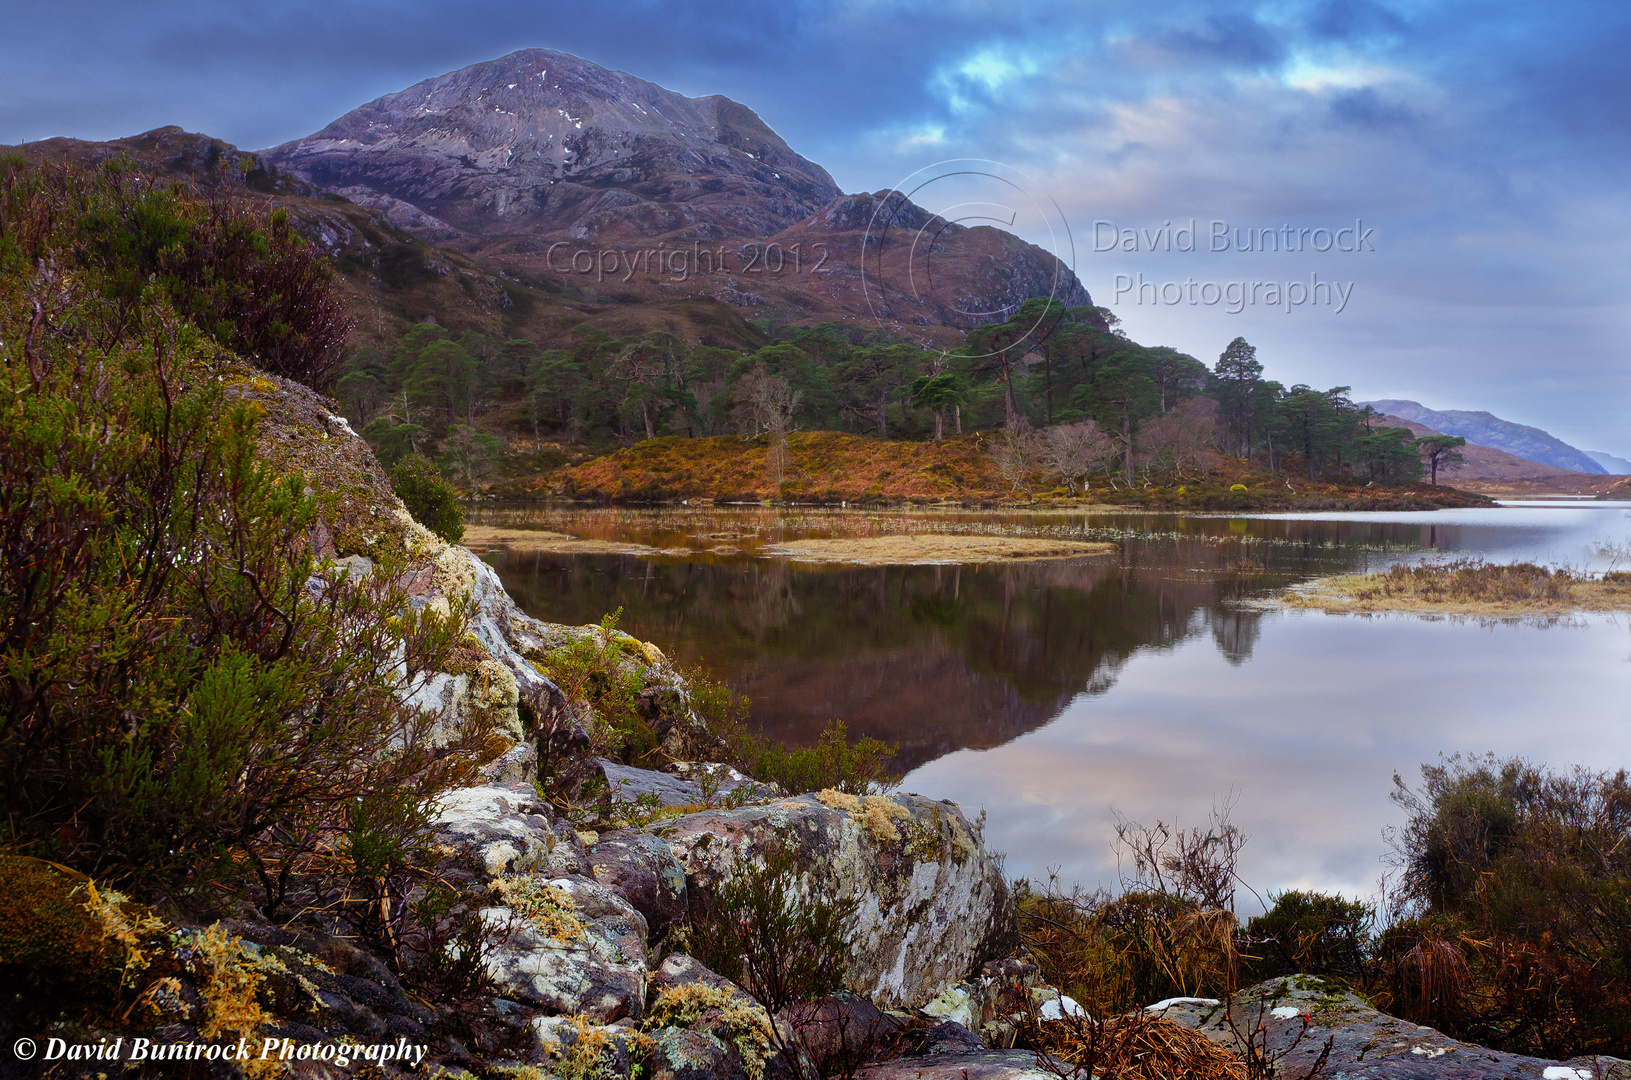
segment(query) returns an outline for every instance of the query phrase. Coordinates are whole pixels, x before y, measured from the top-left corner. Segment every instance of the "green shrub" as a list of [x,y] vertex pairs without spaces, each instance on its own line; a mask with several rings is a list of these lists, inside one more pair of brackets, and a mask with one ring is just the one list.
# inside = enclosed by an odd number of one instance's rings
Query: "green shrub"
[[0,275],[28,277],[41,262],[54,264],[57,272],[74,276],[107,304],[79,312],[101,324],[94,336],[102,340],[136,329],[159,308],[175,311],[222,348],[251,360],[263,369],[320,389],[339,365],[352,323],[327,260],[297,234],[286,210],[279,208],[268,214],[233,198],[233,185],[206,193],[184,183],[160,184],[136,174],[128,161],[84,169],[71,165],[29,166],[19,158],[0,160]]
[[[763,865],[743,864],[711,889],[693,892],[687,946],[689,953],[711,970],[744,987],[772,1018],[797,1005],[816,1001],[841,989],[847,970],[848,938],[860,901],[817,891],[805,884],[793,850],[775,849],[762,853]],[[785,1028],[777,1024],[765,1032],[794,1077],[804,1077],[801,1025],[796,1022]]]
[[281,905],[296,867],[343,824],[343,807],[380,790],[426,795],[469,770],[460,746],[433,750],[422,739],[430,718],[404,705],[400,696],[420,671],[448,669],[467,614],[410,609],[399,581],[400,559],[384,556],[377,572],[341,585],[314,558],[308,542],[317,514],[303,477],[275,475],[255,454],[255,410],[228,402],[212,377],[216,346],[150,294],[120,321],[119,304],[78,277],[0,277],[0,534],[0,635],[7,672],[0,693],[0,843],[113,880],[133,880],[152,892],[197,900],[252,886],[266,909]]
[[1244,935],[1253,956],[1254,981],[1289,974],[1326,975],[1357,979],[1365,975],[1366,952],[1374,909],[1365,903],[1330,894],[1309,891],[1291,890],[1272,896],[1273,906],[1263,915],[1250,919]]
[[1458,1037],[1501,1049],[1550,1057],[1631,1053],[1631,779],[1625,771],[1554,773],[1520,759],[1454,757],[1424,768],[1422,789],[1412,790],[1396,777],[1395,798],[1411,815],[1395,840],[1408,916],[1381,934],[1375,981],[1379,997],[1408,1017],[1430,1017]]
[[888,772],[886,765],[897,749],[875,738],[862,738],[851,744],[844,722],[832,719],[823,730],[815,747],[790,747],[738,730],[733,738],[735,765],[741,771],[761,781],[779,784],[788,795],[832,789],[858,796],[884,793],[898,785],[899,779]]
[[598,630],[551,651],[535,662],[539,669],[555,683],[576,707],[588,706],[591,743],[589,754],[649,766],[660,744],[646,713],[643,676],[633,665],[626,665],[625,644],[632,640],[615,629],[622,612],[621,608],[602,617]]
[[396,463],[390,474],[393,489],[415,519],[448,543],[458,544],[464,535],[463,518],[456,491],[429,459],[419,454],[408,454]]

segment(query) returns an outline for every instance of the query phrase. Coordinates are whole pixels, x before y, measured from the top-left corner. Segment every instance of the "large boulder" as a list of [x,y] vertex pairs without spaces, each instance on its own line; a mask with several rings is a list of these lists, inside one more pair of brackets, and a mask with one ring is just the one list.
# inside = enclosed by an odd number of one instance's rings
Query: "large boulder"
[[1501,1052],[1449,1038],[1437,1030],[1383,1014],[1336,981],[1312,976],[1295,976],[1268,981],[1240,991],[1226,1002],[1209,999],[1181,998],[1154,1004],[1148,1010],[1233,1048],[1242,1036],[1253,1036],[1277,1058],[1281,1075],[1301,1076],[1319,1056],[1328,1038],[1332,1046],[1323,1076],[1348,1080],[1540,1080],[1626,1080],[1631,1077],[1631,1062],[1613,1058],[1577,1058],[1560,1062]]
[[589,863],[578,836],[568,823],[558,817],[528,784],[493,784],[452,790],[439,796],[432,828],[434,840],[457,868],[483,885],[489,879],[540,872],[556,874],[588,874]]
[[589,854],[591,872],[596,880],[625,897],[646,919],[653,934],[660,933],[672,924],[684,920],[688,912],[685,871],[667,844],[645,831],[630,829],[603,834]]
[[783,795],[778,787],[756,781],[728,765],[720,763],[677,762],[673,772],[659,772],[636,768],[605,759],[594,759],[586,780],[588,784],[610,798],[625,802],[654,801],[662,808],[703,806],[718,803],[737,805],[753,801],[765,801]]
[[760,864],[769,851],[793,851],[806,895],[854,898],[860,904],[849,942],[846,988],[886,1008],[917,1008],[976,970],[982,962],[1005,953],[1016,940],[1013,902],[999,865],[956,805],[910,794],[861,798],[830,791],[755,806],[706,811],[670,820],[650,829],[666,842],[685,869],[689,893],[710,889],[741,867]]
[[644,918],[621,897],[589,878],[577,876],[561,878],[521,877],[500,880],[494,892],[501,903],[481,910],[480,915],[496,945],[483,959],[488,973],[501,997],[552,1012],[584,1017],[605,1024],[627,1017],[638,1021],[644,1013],[647,966],[647,928]]

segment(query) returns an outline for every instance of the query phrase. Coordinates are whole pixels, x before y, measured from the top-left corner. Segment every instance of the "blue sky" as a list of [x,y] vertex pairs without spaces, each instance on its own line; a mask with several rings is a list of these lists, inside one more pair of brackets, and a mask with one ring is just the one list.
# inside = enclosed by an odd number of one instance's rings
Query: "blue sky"
[[[1211,363],[1236,334],[1254,342],[1272,377],[1324,387],[1349,383],[1358,397],[1412,397],[1434,408],[1482,409],[1545,428],[1579,447],[1631,456],[1631,200],[1626,181],[1631,152],[1631,3],[1617,2],[1199,2],[1195,0],[750,3],[739,0],[501,5],[370,0],[349,3],[56,0],[10,0],[0,54],[0,143],[63,135],[104,139],[173,123],[255,149],[311,133],[354,106],[427,77],[529,46],[560,49],[692,95],[722,93],[750,105],[798,151],[826,166],[845,190],[879,190],[946,159],[995,159],[1052,213],[1019,217],[1014,229],[1071,257],[1058,221],[1069,225],[1077,274],[1138,340],[1175,345]],[[1291,228],[1305,251],[1212,251],[1217,221],[1227,232]],[[1308,250],[1358,221],[1374,231],[1362,252]],[[1161,250],[1092,250],[1128,228]],[[1284,304],[1314,281],[1336,285],[1331,302]],[[981,193],[933,189],[920,200],[936,209]],[[1164,250],[1166,241],[1195,219],[1195,252]],[[1257,300],[1231,313],[1233,295]]]

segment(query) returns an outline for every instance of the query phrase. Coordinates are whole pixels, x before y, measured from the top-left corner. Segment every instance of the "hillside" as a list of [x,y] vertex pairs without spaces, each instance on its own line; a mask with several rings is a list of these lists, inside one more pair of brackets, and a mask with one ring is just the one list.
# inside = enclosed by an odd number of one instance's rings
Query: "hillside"
[[1631,461],[1619,456],[1599,451],[1585,451],[1586,455],[1599,464],[1608,475],[1631,475]]
[[[1584,475],[1578,472],[1536,462],[1490,447],[1469,442],[1460,452],[1464,460],[1462,465],[1441,470],[1439,475],[1460,484],[1487,481],[1505,481],[1525,479],[1555,478],[1561,482],[1574,480]],[[1445,433],[1398,416],[1384,416],[1382,422],[1408,428],[1417,438]]]
[[1414,401],[1396,399],[1357,403],[1449,435],[1464,437],[1471,443],[1494,448],[1533,462],[1585,474],[1600,475],[1608,471],[1589,455],[1540,429],[1501,419],[1486,411],[1432,410]]
[[[1203,474],[1184,483],[1119,485],[1109,476],[1093,477],[1083,498],[1077,500],[1042,466],[1017,485],[1003,476],[993,452],[1002,435],[986,432],[933,442],[877,440],[830,431],[789,434],[782,483],[774,482],[768,437],[659,438],[551,472],[499,482],[490,493],[502,498],[564,498],[603,502],[656,503],[703,499],[721,503],[771,500],[810,504],[862,503],[871,505],[952,503],[963,505],[1066,502],[1163,509],[1412,509],[1488,505],[1486,498],[1442,485],[1375,488],[1355,480],[1290,484],[1281,475],[1217,454]],[[1236,483],[1246,485],[1244,493],[1229,490]]]

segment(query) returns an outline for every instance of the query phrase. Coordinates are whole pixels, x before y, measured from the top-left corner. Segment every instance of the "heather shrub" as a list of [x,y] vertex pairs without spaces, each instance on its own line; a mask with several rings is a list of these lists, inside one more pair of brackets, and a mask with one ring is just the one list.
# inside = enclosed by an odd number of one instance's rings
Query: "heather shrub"
[[233,197],[242,187],[229,183],[205,192],[184,183],[160,184],[117,162],[86,169],[70,165],[31,166],[14,157],[0,161],[0,276],[22,279],[47,263],[104,302],[76,313],[90,337],[103,343],[138,333],[162,310],[174,311],[222,349],[248,359],[265,370],[321,389],[340,362],[351,322],[327,261],[299,236],[286,210],[265,212]]
[[1414,790],[1396,778],[1394,798],[1411,816],[1394,840],[1406,915],[1380,934],[1375,979],[1379,1000],[1408,1018],[1428,1017],[1459,1037],[1502,1049],[1553,1057],[1631,1053],[1631,779],[1624,770],[1554,772],[1520,759],[1457,756],[1422,768],[1422,786]]
[[[147,189],[112,172],[83,179],[90,192],[63,192],[69,173],[26,176],[8,164],[0,175],[5,274],[0,279],[0,618],[0,844],[181,904],[210,904],[232,893],[250,896],[270,915],[282,907],[302,874],[323,865],[318,853],[346,833],[349,808],[383,791],[420,800],[468,773],[482,732],[436,747],[425,738],[430,718],[402,701],[423,673],[452,666],[467,613],[412,609],[399,582],[402,556],[383,555],[374,572],[354,579],[315,559],[308,544],[317,513],[304,477],[278,475],[256,456],[257,407],[234,403],[223,390],[218,338],[178,314],[167,291],[144,287],[135,298],[95,265],[97,209],[125,206],[152,235],[165,234],[167,214],[202,228],[193,195]],[[54,244],[71,269],[24,257]],[[31,183],[43,202],[20,213],[17,200]],[[233,277],[240,267],[229,258],[205,276]]]
[[437,536],[449,543],[456,544],[462,540],[464,533],[463,516],[455,489],[428,458],[418,454],[410,454],[400,459],[391,470],[390,476],[394,492],[403,502],[413,517]]

